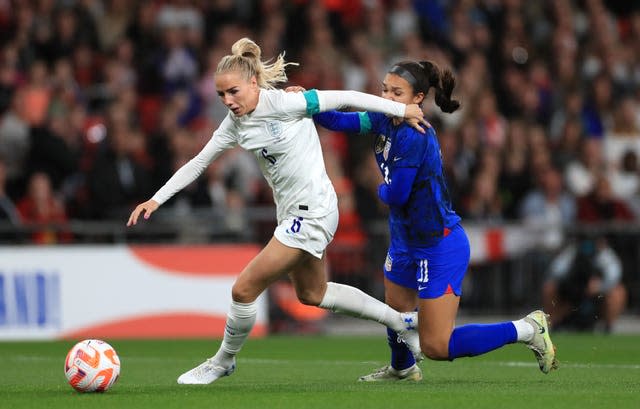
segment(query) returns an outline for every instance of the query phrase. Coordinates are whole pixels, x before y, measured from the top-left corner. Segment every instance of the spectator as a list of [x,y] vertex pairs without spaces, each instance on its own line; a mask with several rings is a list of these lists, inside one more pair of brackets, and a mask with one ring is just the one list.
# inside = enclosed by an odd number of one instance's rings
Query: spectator
[[565,121],[558,141],[552,143],[553,148],[552,153],[554,165],[561,169],[566,169],[569,164],[574,163],[578,163],[578,154],[583,137],[582,126],[579,120],[575,118]]
[[17,90],[18,105],[16,106],[18,115],[30,126],[41,126],[45,122],[51,99],[52,91],[51,86],[48,81],[49,75],[49,71],[45,62],[40,60],[33,63],[29,69],[29,78],[27,84]]
[[506,121],[502,114],[497,110],[495,94],[487,89],[480,93],[476,104],[478,107],[478,113],[477,117],[480,136],[484,144],[490,146],[498,148],[502,148],[506,141]]
[[606,222],[619,222],[630,221],[634,219],[633,212],[625,203],[614,196],[610,181],[604,174],[597,176],[594,188],[589,194],[578,199],[578,220],[585,223]]
[[19,72],[16,66],[16,55],[17,51],[15,47],[11,46],[7,46],[1,50],[2,54],[0,66],[0,114],[3,114],[12,104],[14,94],[18,86],[20,78]]
[[568,190],[577,197],[581,197],[591,192],[594,187],[597,176],[606,170],[606,165],[602,151],[602,139],[588,137],[582,139],[579,158],[570,162],[565,169],[564,174]]
[[615,112],[613,116],[614,119],[612,128],[607,134],[604,143],[605,156],[608,163],[614,167],[620,165],[624,154],[628,151],[633,151],[636,155],[640,155],[640,104],[636,103],[634,98],[629,95],[624,97],[617,103]]
[[610,182],[613,193],[616,198],[626,201],[633,201],[640,191],[640,167],[638,163],[638,157],[635,151],[629,150],[624,153],[620,165],[611,170],[607,176]]
[[583,122],[585,127],[585,131],[587,135],[596,138],[602,138],[605,134],[607,125],[611,120],[611,108],[613,104],[613,92],[611,80],[604,72],[597,75],[592,84],[591,89],[591,93],[585,104],[582,113]]
[[68,221],[65,209],[61,200],[57,198],[52,188],[50,179],[46,173],[40,172],[36,172],[29,179],[27,194],[18,202],[17,207],[21,217],[22,222],[26,225],[32,227],[30,241],[35,244],[46,244],[67,243],[72,241],[72,235],[69,233],[66,225]]
[[187,40],[184,33],[177,27],[171,26],[167,26],[162,30],[163,46],[163,52],[159,64],[161,71],[162,78],[165,87],[164,91],[170,93],[180,89],[188,88],[196,79],[198,72],[198,63],[194,54],[194,50],[190,49],[187,44]]
[[502,168],[499,177],[498,185],[500,198],[503,203],[503,212],[505,217],[509,219],[517,219],[518,215],[518,207],[526,194],[532,187],[532,179],[528,163],[529,147],[527,140],[526,123],[515,120],[510,122],[507,138],[507,144],[504,151],[502,161]]
[[466,220],[490,222],[494,222],[502,220],[502,205],[500,197],[498,196],[496,178],[488,171],[483,171],[476,175],[472,183],[472,190],[462,202],[461,216]]
[[130,4],[125,0],[111,0],[106,3],[106,10],[98,10],[94,9],[93,11],[99,13],[99,16],[93,15],[97,22],[97,28],[101,49],[104,51],[110,51],[120,39],[124,37],[127,28],[132,19]]
[[51,47],[53,56],[56,60],[62,58],[68,58],[72,53],[80,39],[78,16],[72,8],[63,7],[55,13],[54,21],[52,22],[54,25],[54,30]]
[[29,133],[29,126],[18,114],[18,108],[20,96],[14,94],[10,109],[4,112],[0,118],[0,154],[4,159],[4,164],[6,168],[6,177],[7,189],[10,195],[19,196],[24,193],[24,186],[26,183],[26,170],[30,165],[29,158],[29,154],[31,147],[31,141]]
[[126,213],[134,203],[147,196],[151,188],[151,181],[149,172],[136,160],[134,146],[141,136],[131,125],[126,112],[118,105],[113,105],[110,110],[107,137],[104,141],[101,150],[97,154],[91,170],[87,179],[90,196],[90,207],[94,218],[104,219]]
[[563,244],[563,229],[574,224],[576,213],[576,206],[574,198],[564,190],[561,176],[558,170],[552,167],[548,167],[540,171],[539,178],[539,187],[527,194],[524,199],[520,211],[520,216],[526,224],[537,227],[543,231],[543,244],[548,249],[556,249]]
[[7,195],[6,188],[6,180],[7,170],[4,158],[0,155],[0,243],[5,242],[14,241],[17,236],[10,231],[11,226],[17,227],[20,226],[21,222],[20,216],[14,203],[11,198]]
[[543,307],[552,315],[554,327],[572,328],[582,330],[590,330],[601,320],[604,325],[604,331],[611,333],[620,314],[624,311],[628,293],[622,282],[622,264],[617,254],[602,237],[585,237],[573,241],[556,256],[551,263],[548,273],[548,277],[543,286]]
[[143,96],[152,96],[158,94],[161,87],[160,69],[157,65],[159,57],[158,52],[160,45],[159,35],[156,25],[156,21],[158,8],[156,2],[152,0],[144,0],[139,2],[136,11],[135,16],[127,28],[126,37],[133,43],[136,63],[134,67],[137,71],[138,85],[138,89]]
[[556,142],[561,139],[566,131],[568,124],[572,121],[577,122],[580,126],[580,130],[582,130],[582,125],[580,117],[582,108],[584,103],[582,91],[578,89],[570,89],[562,98],[562,105],[556,109],[552,115],[549,127],[552,141]]
[[67,178],[79,171],[80,150],[78,146],[73,146],[70,122],[70,116],[67,109],[61,109],[60,112],[51,112],[45,126],[32,128],[30,133],[31,145],[29,156],[29,174],[38,171],[47,173],[54,190],[58,190]]

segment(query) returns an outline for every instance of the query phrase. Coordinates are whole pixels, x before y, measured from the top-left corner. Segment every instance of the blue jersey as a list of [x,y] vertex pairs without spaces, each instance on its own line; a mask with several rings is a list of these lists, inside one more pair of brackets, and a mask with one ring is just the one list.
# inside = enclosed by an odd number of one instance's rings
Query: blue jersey
[[314,119],[327,128],[335,130],[358,131],[362,133],[373,132],[376,136],[374,151],[377,163],[387,185],[394,185],[394,174],[400,174],[403,168],[415,168],[415,177],[410,186],[407,201],[400,205],[390,204],[390,214],[389,221],[392,245],[401,248],[427,248],[438,244],[444,235],[445,229],[450,229],[457,225],[461,219],[453,209],[445,181],[439,144],[434,129],[429,127],[424,135],[405,123],[395,126],[390,118],[380,113],[347,113],[332,111],[316,115]]

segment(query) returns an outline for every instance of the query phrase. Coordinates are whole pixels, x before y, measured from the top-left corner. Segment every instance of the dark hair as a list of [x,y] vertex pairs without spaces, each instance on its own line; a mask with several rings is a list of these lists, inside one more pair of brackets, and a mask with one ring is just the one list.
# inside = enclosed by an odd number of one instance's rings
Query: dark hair
[[450,99],[455,85],[455,77],[450,69],[441,70],[435,63],[428,61],[422,61],[418,62],[412,61],[403,61],[396,64],[389,72],[400,76],[409,82],[413,89],[415,94],[422,92],[426,96],[432,86],[435,90],[435,101],[442,111],[448,113],[456,111],[460,106],[459,101]]

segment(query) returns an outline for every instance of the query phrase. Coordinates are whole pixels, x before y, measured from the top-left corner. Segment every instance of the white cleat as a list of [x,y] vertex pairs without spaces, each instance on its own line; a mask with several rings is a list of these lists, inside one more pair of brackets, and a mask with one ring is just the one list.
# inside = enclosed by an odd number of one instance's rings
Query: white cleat
[[534,335],[531,341],[527,342],[527,346],[534,352],[541,371],[546,374],[552,370],[558,368],[558,363],[556,357],[556,350],[550,338],[548,323],[548,315],[540,310],[536,310],[527,315],[524,320],[534,327]]
[[414,382],[420,382],[423,378],[422,369],[415,363],[412,367],[402,370],[395,370],[392,366],[388,365],[376,370],[370,374],[362,376],[357,380],[361,382],[391,382],[395,381]]
[[177,380],[177,384],[209,384],[222,377],[231,375],[236,370],[235,357],[232,364],[230,367],[225,367],[221,366],[211,358],[210,358],[198,366],[182,374]]
[[418,317],[417,312],[400,313],[404,324],[404,329],[398,332],[399,337],[407,346],[413,355],[416,362],[422,361],[425,357],[421,349],[418,328]]

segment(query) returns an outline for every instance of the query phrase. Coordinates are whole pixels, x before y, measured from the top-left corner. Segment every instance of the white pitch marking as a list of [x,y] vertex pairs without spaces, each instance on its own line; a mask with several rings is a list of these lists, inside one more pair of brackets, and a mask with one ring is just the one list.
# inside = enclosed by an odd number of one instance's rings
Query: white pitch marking
[[[297,360],[281,359],[259,358],[248,358],[238,357],[239,361],[254,364],[275,365],[279,364],[308,363],[327,365],[360,365],[364,364],[371,365],[382,364],[385,362],[379,361],[355,361],[333,360]],[[619,369],[640,370],[640,364],[609,364],[587,363],[573,363],[560,361],[561,368],[598,369]],[[129,362],[146,362],[150,363],[159,362],[192,363],[195,360],[187,358],[147,357],[125,356],[120,356],[121,360]],[[47,357],[31,355],[14,355],[12,356],[0,357],[0,362],[6,361],[11,362],[23,362],[27,361],[36,362],[65,361],[58,357]],[[483,365],[513,367],[538,367],[538,364],[534,362],[514,361],[481,362],[475,361],[473,365]]]

